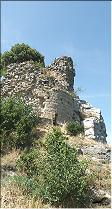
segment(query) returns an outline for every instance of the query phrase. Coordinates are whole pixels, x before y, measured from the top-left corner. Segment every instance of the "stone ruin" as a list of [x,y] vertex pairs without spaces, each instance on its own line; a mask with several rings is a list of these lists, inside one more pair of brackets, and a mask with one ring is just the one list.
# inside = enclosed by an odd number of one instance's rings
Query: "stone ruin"
[[1,95],[5,98],[11,96],[15,96],[19,95],[23,99],[24,99],[26,103],[32,105],[33,108],[43,121],[61,125],[68,122],[73,121],[77,121],[84,125],[84,131],[85,137],[99,141],[106,142],[106,129],[104,121],[100,110],[93,107],[87,102],[81,99],[75,95],[73,87],[74,83],[75,71],[71,57],[63,56],[63,57],[55,59],[51,65],[44,68],[40,68],[32,61],[28,61],[20,63],[14,63],[7,66],[7,74],[2,82],[2,88]]

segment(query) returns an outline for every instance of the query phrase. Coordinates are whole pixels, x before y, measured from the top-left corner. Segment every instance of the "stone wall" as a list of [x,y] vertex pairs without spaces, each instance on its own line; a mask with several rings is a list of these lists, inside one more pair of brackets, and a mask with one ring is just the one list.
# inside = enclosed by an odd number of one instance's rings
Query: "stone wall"
[[10,64],[7,68],[7,74],[2,82],[2,88],[1,95],[4,97],[15,96],[19,95],[27,104],[31,104],[36,112],[38,113],[41,118],[49,119],[51,122],[55,119],[57,124],[62,124],[71,121],[78,121],[84,125],[85,137],[91,138],[97,140],[101,140],[102,142],[106,142],[106,130],[103,118],[99,109],[93,108],[90,104],[85,101],[81,100],[75,96],[73,87],[74,81],[75,71],[73,67],[73,62],[71,58],[64,56],[65,57],[57,58],[50,66],[40,69],[33,61],[29,61],[17,64],[17,63]]
[[57,122],[58,124],[62,124],[68,122],[68,121],[79,120],[80,122],[80,118],[77,112],[74,118],[74,111],[75,113],[74,106],[74,97],[70,95],[70,93],[66,91],[57,89],[53,89],[49,91],[50,95],[48,99],[45,101],[45,105],[43,109],[43,117],[53,118],[56,112],[57,116]]
[[71,58],[72,57],[68,57],[64,56],[63,57],[55,59],[53,63],[49,66],[48,66],[47,70],[50,70],[53,74],[54,77],[57,78],[59,87],[61,84],[61,88],[64,88],[64,90],[67,89],[65,90],[73,91],[74,79],[75,74],[75,70],[73,66],[73,62]]

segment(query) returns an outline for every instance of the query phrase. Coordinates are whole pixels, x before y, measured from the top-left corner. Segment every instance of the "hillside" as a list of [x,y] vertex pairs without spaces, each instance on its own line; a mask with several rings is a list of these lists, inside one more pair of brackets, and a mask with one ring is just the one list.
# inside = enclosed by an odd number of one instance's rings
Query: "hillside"
[[6,73],[4,78],[1,83],[2,87],[1,96],[2,96],[1,109],[1,142],[2,154],[1,158],[2,198],[2,208],[17,208],[21,207],[31,208],[52,207],[83,208],[111,208],[111,179],[110,175],[111,159],[111,149],[106,140],[106,129],[103,117],[99,108],[95,108],[86,101],[80,99],[76,94],[73,88],[75,72],[72,58],[65,56],[55,59],[53,63],[49,66],[45,67],[44,58],[40,53],[32,49],[28,45],[22,44],[23,45],[16,44],[9,53],[5,52],[2,56],[2,70],[5,69]]
[[[107,145],[102,144],[101,142],[97,142],[93,140],[84,139],[84,136],[80,135],[76,136],[76,137],[68,135],[65,130],[65,127],[61,127],[61,129],[65,136],[68,138],[67,143],[71,146],[77,148],[79,154],[78,155],[79,160],[86,160],[88,163],[88,167],[86,171],[88,173],[90,173],[94,175],[94,181],[93,179],[94,184],[92,185],[94,193],[94,196],[88,198],[92,199],[91,203],[89,207],[98,208],[103,208],[101,207],[107,208],[111,207],[110,203],[111,199],[111,179],[110,181],[111,176],[110,151],[110,147]],[[16,160],[21,156],[22,152],[19,150],[12,150],[11,152],[5,155],[1,158],[1,162],[3,179],[3,184],[1,192],[2,192],[2,207],[11,208],[18,207],[33,208],[31,207],[38,208],[43,207],[47,208],[52,206],[48,204],[43,204],[41,200],[36,200],[29,196],[22,194],[22,189],[14,182],[12,182],[8,181],[7,177],[18,175],[18,171],[16,169]],[[38,127],[38,131],[40,134],[41,138],[47,133],[49,132],[49,128],[53,129],[48,126],[46,128],[40,125],[39,129]],[[84,208],[88,207],[85,204]],[[4,182],[6,178],[6,183],[4,183]]]

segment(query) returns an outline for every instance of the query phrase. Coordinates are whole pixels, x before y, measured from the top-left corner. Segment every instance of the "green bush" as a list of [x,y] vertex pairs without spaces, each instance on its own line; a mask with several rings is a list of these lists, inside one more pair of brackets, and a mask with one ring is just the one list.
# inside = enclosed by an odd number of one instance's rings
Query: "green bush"
[[39,64],[44,67],[45,66],[44,61],[44,57],[37,51],[35,50],[37,49],[32,49],[30,46],[23,43],[21,44],[17,44],[12,47],[10,51],[8,51],[4,52],[1,56],[1,64],[2,68],[7,66],[8,65],[12,63],[18,63],[26,61],[33,60],[33,61],[38,63]]
[[25,150],[21,157],[20,158],[17,162],[17,168],[23,172],[24,173],[25,173],[30,177],[38,175],[38,166],[39,166],[38,162],[39,154],[38,149],[36,149],[32,148],[32,150],[31,148],[29,152],[29,150]]
[[[36,189],[32,190],[32,194],[35,194],[35,197],[39,197],[43,199],[44,201],[49,203],[54,204],[57,206],[61,205],[64,206],[70,206],[69,203],[72,205],[70,207],[83,205],[84,207],[83,203],[86,203],[86,197],[88,189],[88,185],[87,176],[85,173],[87,165],[85,162],[79,162],[77,158],[77,153],[76,149],[69,146],[65,141],[66,139],[58,129],[54,129],[52,132],[47,135],[46,140],[44,144],[45,148],[44,152],[38,151],[33,152],[32,150],[28,151],[31,153],[26,153],[26,157],[23,153],[17,164],[21,171],[26,171],[27,177],[28,175],[30,179],[35,180],[36,184]],[[29,192],[30,189],[27,188]],[[35,153],[34,155],[32,154]],[[30,166],[29,164],[30,161]]]
[[22,100],[12,97],[9,98],[5,100],[3,99],[1,102],[0,106],[1,110],[0,114],[1,122],[0,133],[1,131],[1,145],[2,151],[13,148],[24,148],[25,146],[29,146],[31,145],[34,138],[35,138],[36,134],[35,128],[38,121],[38,120],[37,116],[33,113],[32,107],[25,104],[24,103]]
[[67,131],[70,135],[76,136],[76,135],[81,133],[84,132],[84,129],[82,125],[80,125],[80,123],[76,121],[77,122],[72,122],[68,123],[66,127]]

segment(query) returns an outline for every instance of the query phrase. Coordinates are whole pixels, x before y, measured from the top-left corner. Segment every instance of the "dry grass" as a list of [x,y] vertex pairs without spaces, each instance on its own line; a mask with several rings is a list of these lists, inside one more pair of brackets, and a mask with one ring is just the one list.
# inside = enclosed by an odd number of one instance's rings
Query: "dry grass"
[[95,182],[95,187],[98,189],[102,189],[106,191],[111,191],[111,174],[110,165],[108,164],[102,164],[96,161],[97,162],[93,161],[89,161],[88,166],[88,170],[89,168],[90,172],[94,174]]
[[[60,127],[62,132],[69,140],[68,141],[71,146],[77,146],[75,147],[86,146],[96,145],[99,146],[103,146],[102,142],[98,142],[93,139],[85,138],[86,137],[82,134],[80,134],[76,136],[69,136],[71,135],[67,134],[66,127],[66,122],[64,125]],[[111,149],[112,145],[108,144],[103,145],[106,147],[110,147]]]
[[22,189],[19,188],[16,184],[16,183],[11,181],[11,182],[6,183],[6,185],[1,188],[1,208],[47,208],[50,206],[48,205],[44,205],[41,200],[35,200],[35,199],[30,197],[30,196],[23,195],[23,193]]
[[80,147],[87,146],[95,145],[100,146],[110,147],[111,146],[107,144],[103,145],[102,142],[98,142],[92,139],[87,138],[83,137],[85,136],[81,134],[76,136],[71,136],[66,134],[66,135],[69,139],[69,144],[72,146],[76,146]]
[[87,173],[92,174],[93,178],[92,177],[93,181],[94,182],[90,182],[95,185],[94,186],[98,191],[99,189],[102,190],[107,191],[107,193],[111,193],[111,171],[110,164],[104,164],[99,161],[100,160],[95,160],[95,161],[90,158],[90,156],[86,155],[80,155],[79,158],[79,160],[86,160],[88,165],[87,172]]
[[[82,154],[84,155],[79,155],[79,160],[86,160],[88,163],[88,171],[93,174],[94,178],[95,187],[98,189],[102,189],[106,191],[110,191],[111,189],[111,169],[110,164],[109,164],[105,162],[105,164],[99,159],[96,156],[95,160],[88,154]],[[67,143],[73,147],[79,148],[88,147],[93,145],[102,146],[100,147],[105,146],[106,149],[106,147],[110,147],[112,146],[107,144],[103,145],[101,142],[98,142],[94,140],[85,138],[83,135],[73,136],[67,135],[65,128],[62,127],[62,131],[65,135],[68,138]]]
[[6,154],[1,157],[1,166],[7,165],[11,165],[14,166],[16,162],[16,161],[19,157],[21,152],[20,152],[19,148],[18,150],[13,150]]

